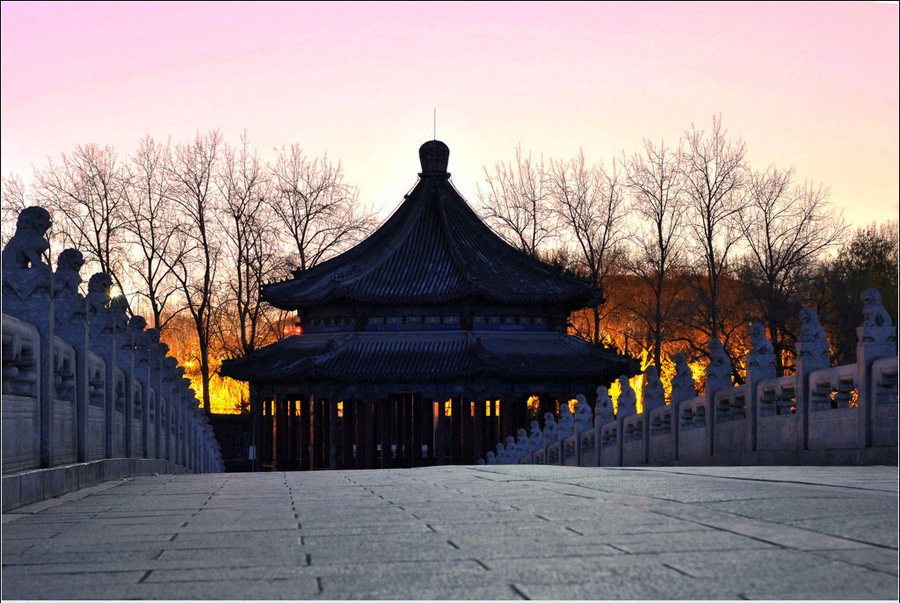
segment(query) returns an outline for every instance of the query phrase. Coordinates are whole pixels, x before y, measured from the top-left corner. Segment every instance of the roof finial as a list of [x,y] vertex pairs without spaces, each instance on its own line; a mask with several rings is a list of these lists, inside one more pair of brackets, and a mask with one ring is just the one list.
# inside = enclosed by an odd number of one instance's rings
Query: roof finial
[[420,147],[419,152],[420,160],[422,168],[421,176],[432,176],[436,175],[448,177],[447,169],[449,156],[449,147],[441,141],[433,140],[425,143]]
[[433,111],[433,140],[436,140],[436,108],[434,108]]

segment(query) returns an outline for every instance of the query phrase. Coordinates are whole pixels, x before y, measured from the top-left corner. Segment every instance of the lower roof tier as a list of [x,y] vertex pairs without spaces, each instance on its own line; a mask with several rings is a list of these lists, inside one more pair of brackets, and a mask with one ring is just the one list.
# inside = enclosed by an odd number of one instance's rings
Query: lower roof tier
[[545,380],[608,383],[623,374],[631,376],[639,372],[639,363],[634,359],[610,352],[567,334],[556,332],[479,333],[465,332],[432,332],[398,333],[356,332],[352,333],[309,334],[292,336],[236,359],[225,360],[220,371],[223,375],[247,382],[281,384],[314,380],[357,383],[430,383],[449,380],[474,380],[489,379],[507,382]]

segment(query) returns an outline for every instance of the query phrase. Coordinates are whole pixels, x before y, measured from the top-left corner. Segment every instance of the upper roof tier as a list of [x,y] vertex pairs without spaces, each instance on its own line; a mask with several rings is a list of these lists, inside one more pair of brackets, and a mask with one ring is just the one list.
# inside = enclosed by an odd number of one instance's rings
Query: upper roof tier
[[293,279],[263,286],[263,299],[280,309],[293,310],[345,303],[372,305],[433,305],[467,301],[508,306],[536,305],[561,307],[569,311],[601,301],[602,291],[587,281],[529,256],[508,244],[486,226],[451,184],[447,170],[449,147],[437,140],[424,143],[419,150],[422,169],[417,183],[401,205],[382,226],[355,247],[306,271],[296,273]]

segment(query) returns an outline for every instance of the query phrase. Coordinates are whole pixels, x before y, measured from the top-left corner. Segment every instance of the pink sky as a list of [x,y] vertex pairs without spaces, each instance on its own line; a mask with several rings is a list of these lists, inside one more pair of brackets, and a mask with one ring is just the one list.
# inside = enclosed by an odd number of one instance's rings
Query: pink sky
[[118,3],[56,4],[3,2],[2,15],[2,172],[30,176],[31,168],[87,142],[113,145],[123,154],[132,152],[144,135],[184,142],[196,132],[219,127],[232,143],[245,131],[264,157],[274,148],[298,143],[309,153],[341,160],[348,180],[359,185],[363,200],[384,212],[396,207],[417,176],[417,147],[432,136],[432,109],[437,108],[437,136],[451,147],[450,169],[457,187],[473,203],[483,166],[512,159],[516,145],[548,157],[571,158],[582,148],[589,162],[604,162],[637,150],[643,138],[673,142],[693,123],[706,127],[719,112],[731,135],[745,139],[754,168],[794,166],[799,177],[831,187],[831,198],[855,225],[898,218],[898,4],[620,4],[598,3],[503,4]]

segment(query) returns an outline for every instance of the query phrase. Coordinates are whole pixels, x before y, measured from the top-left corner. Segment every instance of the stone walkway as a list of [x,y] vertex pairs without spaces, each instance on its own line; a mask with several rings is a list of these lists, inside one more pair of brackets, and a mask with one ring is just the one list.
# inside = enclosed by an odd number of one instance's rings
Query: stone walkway
[[2,588],[5,599],[604,599],[898,599],[898,476],[896,467],[784,467],[603,469],[535,466],[494,466],[272,474],[163,475],[109,482],[2,515]]

